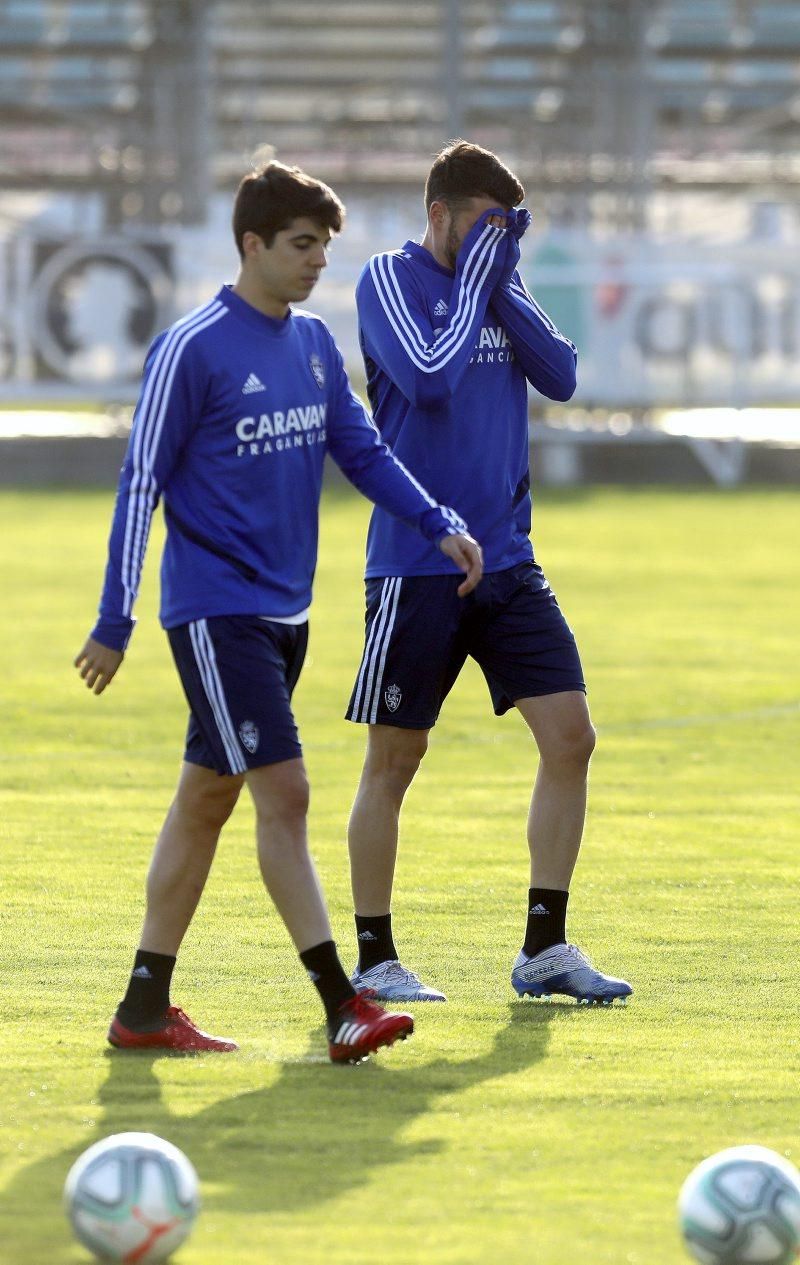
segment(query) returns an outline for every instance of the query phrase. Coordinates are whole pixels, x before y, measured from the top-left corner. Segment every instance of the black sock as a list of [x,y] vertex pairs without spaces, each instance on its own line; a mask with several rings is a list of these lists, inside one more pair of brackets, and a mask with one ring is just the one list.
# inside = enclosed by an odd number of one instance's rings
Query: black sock
[[535,887],[529,889],[527,924],[523,949],[526,954],[532,956],[555,944],[566,942],[566,914],[569,892],[560,890]]
[[335,943],[329,940],[301,952],[299,956],[318,992],[325,1008],[328,1023],[333,1024],[337,1021],[339,1007],[345,1002],[355,996],[355,991],[343,969],[337,953]]
[[118,1008],[119,1018],[126,1027],[136,1028],[149,1026],[162,1019],[170,1003],[170,989],[171,979],[176,960],[175,956],[155,953],[139,949],[136,955],[126,994]]
[[358,971],[363,972],[383,962],[398,959],[398,954],[393,940],[391,923],[392,917],[391,913],[382,916],[370,917],[355,915],[359,954]]

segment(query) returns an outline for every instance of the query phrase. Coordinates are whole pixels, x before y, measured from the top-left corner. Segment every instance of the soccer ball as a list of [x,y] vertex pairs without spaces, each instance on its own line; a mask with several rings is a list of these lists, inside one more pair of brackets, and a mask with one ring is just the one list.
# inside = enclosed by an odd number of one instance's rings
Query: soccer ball
[[112,1135],[91,1146],[78,1158],[67,1176],[64,1192],[65,1208],[78,1239],[101,1260],[148,1265],[166,1260],[188,1236],[199,1209],[199,1186],[196,1172],[186,1156],[174,1145],[150,1133],[129,1132]]
[[681,1231],[688,1251],[704,1265],[790,1265],[800,1254],[800,1175],[794,1165],[772,1150],[757,1145],[745,1145],[724,1150],[705,1159],[688,1176],[679,1195],[678,1210]]

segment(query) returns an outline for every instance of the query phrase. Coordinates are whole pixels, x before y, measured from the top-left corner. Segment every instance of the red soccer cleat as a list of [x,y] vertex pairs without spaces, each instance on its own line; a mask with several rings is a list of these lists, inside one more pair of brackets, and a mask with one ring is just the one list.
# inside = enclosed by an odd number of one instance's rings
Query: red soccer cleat
[[230,1052],[238,1049],[238,1045],[232,1040],[212,1036],[199,1030],[184,1011],[172,1005],[166,1011],[164,1026],[154,1031],[141,1032],[132,1030],[124,1026],[115,1014],[106,1037],[112,1046],[125,1049],[164,1049],[187,1053],[208,1052]]
[[406,1013],[388,1012],[381,1006],[370,1000],[368,992],[358,992],[355,997],[340,1005],[338,1026],[329,1027],[329,1054],[332,1062],[358,1063],[383,1046],[390,1046],[397,1040],[404,1040],[414,1032],[414,1022],[412,1016]]

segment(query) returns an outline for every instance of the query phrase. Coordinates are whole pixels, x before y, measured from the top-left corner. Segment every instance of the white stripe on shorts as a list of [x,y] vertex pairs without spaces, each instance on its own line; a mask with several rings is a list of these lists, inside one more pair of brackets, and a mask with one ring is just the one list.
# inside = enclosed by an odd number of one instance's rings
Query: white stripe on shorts
[[359,722],[376,723],[382,678],[389,644],[396,617],[402,581],[401,577],[387,577],[383,583],[379,605],[367,641],[356,687],[352,718]]
[[221,680],[219,675],[213,643],[209,634],[206,619],[189,623],[190,637],[203,684],[225,751],[232,775],[247,772],[247,766],[238,744],[234,727],[227,705]]

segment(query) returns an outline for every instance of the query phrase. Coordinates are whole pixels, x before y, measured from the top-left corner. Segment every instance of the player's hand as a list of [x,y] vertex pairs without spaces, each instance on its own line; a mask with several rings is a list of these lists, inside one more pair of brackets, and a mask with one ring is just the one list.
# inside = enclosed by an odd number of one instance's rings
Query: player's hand
[[439,543],[439,548],[447,556],[466,574],[466,578],[459,586],[457,592],[460,597],[467,596],[477,585],[483,576],[483,557],[480,545],[467,533],[444,536]]
[[[457,263],[458,268],[464,267],[480,237],[485,233],[487,225],[492,227],[495,231],[495,236],[502,239],[506,236],[507,230],[506,226],[507,214],[502,208],[498,207],[489,210],[481,214],[463,238],[458,252]],[[495,276],[502,265],[503,257],[503,249],[502,244],[496,252],[493,268]]]
[[124,652],[109,648],[89,637],[74,661],[74,665],[79,672],[87,687],[97,695],[101,694],[114,677],[123,660]]
[[520,259],[520,250],[519,241],[530,224],[531,220],[530,214],[527,210],[513,208],[506,214],[507,238],[504,265],[495,286],[501,288],[507,287],[511,282]]
[[520,259],[520,249],[518,240],[513,232],[509,231],[506,244],[506,253],[504,266],[496,284],[497,289],[508,286],[513,278],[516,269]]
[[515,208],[513,221],[510,221],[508,226],[518,242],[530,226],[532,221],[531,213],[525,208]]

